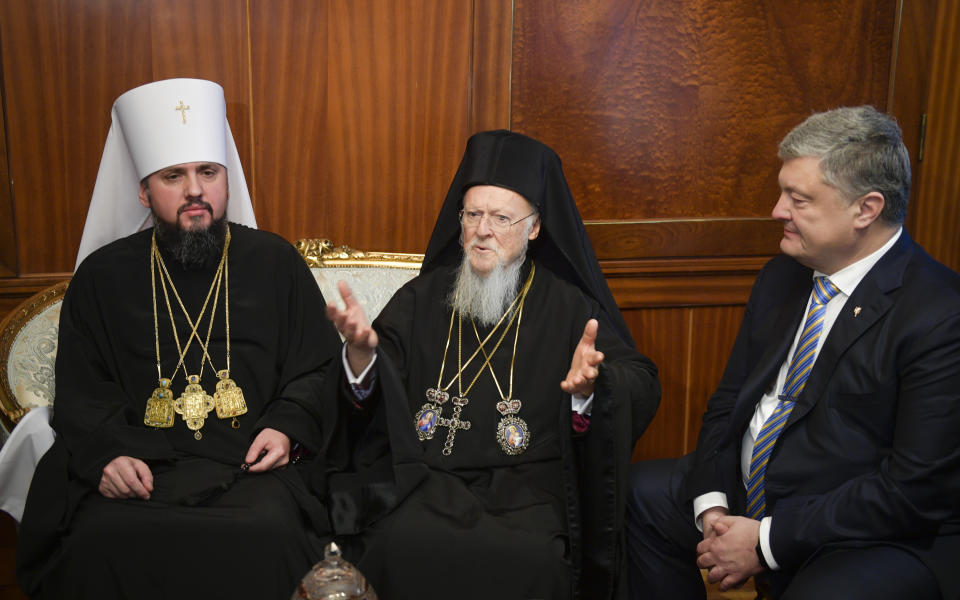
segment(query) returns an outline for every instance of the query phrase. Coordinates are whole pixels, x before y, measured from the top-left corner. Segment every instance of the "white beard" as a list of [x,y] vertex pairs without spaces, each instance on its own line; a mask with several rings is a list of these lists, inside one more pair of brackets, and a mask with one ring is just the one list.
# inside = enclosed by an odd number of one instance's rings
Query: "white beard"
[[521,271],[526,253],[526,242],[523,250],[513,263],[505,265],[500,257],[497,264],[487,276],[483,276],[474,271],[469,260],[468,250],[465,250],[460,268],[448,301],[450,307],[461,314],[472,317],[481,324],[488,327],[497,323],[519,291]]

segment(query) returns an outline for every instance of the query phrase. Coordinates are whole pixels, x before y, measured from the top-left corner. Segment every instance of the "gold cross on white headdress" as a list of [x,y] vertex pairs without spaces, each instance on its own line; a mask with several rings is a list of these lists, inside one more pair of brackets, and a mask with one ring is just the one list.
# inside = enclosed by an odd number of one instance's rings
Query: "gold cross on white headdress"
[[190,109],[190,106],[184,104],[184,103],[181,99],[179,105],[173,109],[181,112],[182,120],[183,124],[187,124],[185,111]]

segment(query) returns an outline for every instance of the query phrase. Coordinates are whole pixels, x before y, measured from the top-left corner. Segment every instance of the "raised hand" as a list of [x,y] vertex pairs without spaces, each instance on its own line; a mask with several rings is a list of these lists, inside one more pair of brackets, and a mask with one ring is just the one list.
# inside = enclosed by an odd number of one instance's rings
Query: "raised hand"
[[595,381],[599,373],[598,367],[605,360],[602,352],[596,350],[595,345],[599,322],[595,319],[589,319],[585,327],[583,334],[573,354],[570,369],[566,377],[561,383],[562,390],[572,395],[577,394],[588,397],[593,394]]
[[347,358],[354,375],[358,375],[363,372],[372,360],[378,343],[378,336],[369,323],[361,306],[354,296],[349,286],[343,281],[338,281],[338,290],[346,306],[342,310],[333,302],[328,303],[326,310],[327,315],[347,342]]

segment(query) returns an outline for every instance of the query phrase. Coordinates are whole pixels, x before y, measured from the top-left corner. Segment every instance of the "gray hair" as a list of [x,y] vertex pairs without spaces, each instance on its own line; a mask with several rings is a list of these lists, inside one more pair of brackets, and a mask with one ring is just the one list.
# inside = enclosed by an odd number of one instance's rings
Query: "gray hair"
[[880,218],[890,224],[903,224],[909,198],[911,172],[908,152],[903,142],[901,129],[893,118],[869,106],[840,108],[813,114],[787,134],[779,145],[778,157],[783,161],[803,157],[819,157],[824,183],[836,188],[851,201],[873,191],[881,193],[885,202]]

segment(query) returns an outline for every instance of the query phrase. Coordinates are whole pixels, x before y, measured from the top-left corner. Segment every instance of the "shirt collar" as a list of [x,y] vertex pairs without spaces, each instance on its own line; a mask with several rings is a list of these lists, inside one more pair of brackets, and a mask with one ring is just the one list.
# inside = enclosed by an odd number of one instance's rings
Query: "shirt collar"
[[[848,298],[871,269],[890,249],[901,236],[903,228],[901,226],[892,237],[880,248],[869,255],[828,276],[830,281]],[[827,274],[814,270],[813,278],[824,276]]]

